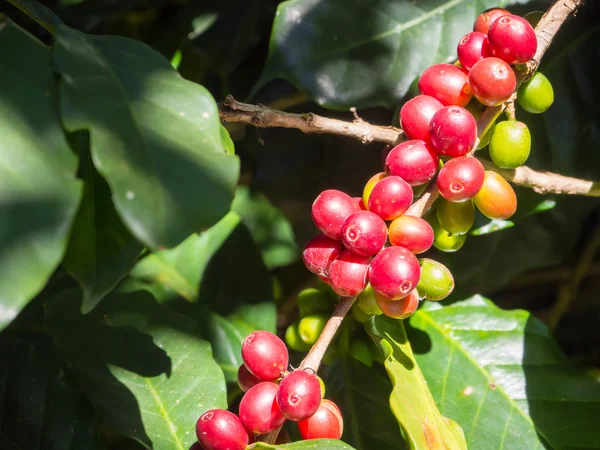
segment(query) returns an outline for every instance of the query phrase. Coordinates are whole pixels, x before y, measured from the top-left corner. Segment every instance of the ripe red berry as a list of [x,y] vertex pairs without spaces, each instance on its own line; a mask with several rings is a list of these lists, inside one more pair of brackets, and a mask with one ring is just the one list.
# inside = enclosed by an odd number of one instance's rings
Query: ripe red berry
[[287,348],[281,339],[274,334],[267,331],[254,331],[247,336],[242,343],[241,353],[244,363],[250,372],[261,380],[266,381],[276,380],[287,368],[289,360],[289,356]]
[[343,421],[341,413],[335,404],[329,400],[324,399],[315,414],[309,418],[302,421],[298,422],[298,428],[301,436],[304,440],[325,438],[334,439],[340,439],[343,433]]
[[341,240],[341,228],[343,223],[350,214],[359,210],[358,206],[354,200],[348,195],[338,190],[331,189],[324,191],[317,197],[312,206],[312,217],[315,224],[325,235],[333,239]]
[[419,79],[418,86],[421,93],[435,98],[445,106],[450,105],[454,105],[465,106],[470,100],[472,96],[468,83],[468,78],[465,72],[455,65],[449,64],[435,64],[425,70]]
[[504,61],[498,58],[490,57],[481,60],[474,64],[469,73],[469,83],[472,91],[477,100],[487,106],[497,106],[509,99],[516,87],[516,77],[511,67]]
[[389,229],[389,239],[392,245],[400,246],[406,248],[416,254],[422,253],[426,251],[432,246],[434,237],[433,229],[427,221],[419,217],[404,215],[391,222]]
[[437,182],[437,186],[440,193],[447,201],[458,202],[467,200],[473,197],[482,187],[485,175],[485,171],[482,164],[478,159],[470,156],[463,156],[449,161],[443,166],[438,175]]
[[419,303],[419,298],[416,288],[407,296],[399,300],[393,300],[381,295],[382,294],[375,293],[376,302],[384,315],[396,319],[403,319],[408,317],[414,313],[418,307]]
[[295,421],[305,420],[313,415],[317,410],[321,402],[321,385],[316,375],[304,370],[295,370],[284,377],[279,386],[276,398],[279,407],[286,418]]
[[398,176],[389,176],[380,180],[373,188],[368,199],[368,209],[376,214],[384,220],[392,220],[400,216],[405,213],[412,203],[413,199],[413,192],[409,184]]
[[419,95],[406,102],[402,107],[400,113],[400,124],[406,136],[410,139],[428,140],[429,136],[429,124],[434,114],[444,106],[436,98],[426,95]]
[[497,19],[505,15],[510,15],[511,13],[505,9],[497,8],[492,8],[485,11],[478,16],[475,22],[473,29],[475,31],[487,34],[490,26]]
[[494,21],[491,25],[488,32],[489,43],[494,55],[499,58],[510,64],[519,64],[527,62],[534,56],[537,49],[537,39],[535,31],[529,22],[524,18],[514,15],[506,15]]
[[250,388],[259,383],[263,381],[251,373],[243,363],[238,369],[237,378],[238,385],[243,392],[247,392]]
[[335,292],[341,296],[351,296],[358,295],[366,287],[367,281],[367,275],[371,258],[368,256],[357,255],[349,250],[345,250],[332,262],[329,268],[329,283]]
[[248,390],[244,395],[239,406],[239,416],[241,421],[247,429],[256,434],[263,434],[272,431],[280,426],[285,422],[285,418],[278,405],[276,400],[276,396],[278,389],[278,385],[272,382],[261,382]]
[[339,254],[343,249],[342,243],[323,235],[318,235],[309,241],[305,247],[302,254],[303,261],[307,269],[314,274],[323,277],[327,277],[327,269],[330,264]]
[[342,227],[342,236],[343,242],[346,248],[357,254],[367,256],[373,255],[379,252],[383,247],[387,239],[387,227],[385,223],[379,216],[372,212],[368,211],[359,211],[352,214],[347,218]]
[[366,206],[365,206],[362,198],[360,197],[352,197],[352,199],[356,204],[358,206],[359,210],[366,210]]
[[480,60],[486,57],[493,56],[489,45],[487,36],[483,33],[479,32],[470,32],[462,38],[457,47],[457,52],[458,58],[461,64],[465,69],[470,70],[473,65]]
[[384,249],[374,258],[371,264],[369,274],[370,283],[374,290],[391,299],[400,299],[408,295],[418,285],[420,274],[420,267],[417,259],[413,253],[404,247],[392,246]]
[[477,136],[477,124],[472,114],[464,108],[459,106],[448,106],[437,112],[432,119],[430,126],[430,140],[437,152],[442,155],[454,157],[461,156],[466,154],[473,149]]
[[432,145],[422,140],[410,140],[402,143],[393,148],[388,155],[385,162],[386,171],[392,175],[400,177],[410,185],[415,186],[424,184],[430,181],[436,173],[438,168],[439,159]]
[[199,442],[205,450],[244,450],[249,443],[249,438],[248,433],[241,420],[234,414],[226,410],[220,409],[214,409],[205,412],[201,415],[196,424],[196,434]]

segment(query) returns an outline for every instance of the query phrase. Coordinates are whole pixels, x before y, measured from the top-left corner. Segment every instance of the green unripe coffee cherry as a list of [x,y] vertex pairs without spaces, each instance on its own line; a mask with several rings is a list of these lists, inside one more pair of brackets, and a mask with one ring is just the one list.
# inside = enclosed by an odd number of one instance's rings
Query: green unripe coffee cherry
[[450,271],[446,266],[439,262],[428,258],[424,258],[419,260],[421,268],[421,274],[419,282],[417,286],[417,291],[428,300],[437,301],[441,300],[449,296],[453,291],[455,283],[452,275]]
[[321,397],[324,398],[326,393],[326,389],[325,384],[323,380],[320,376],[317,375],[318,380],[320,384],[321,392]]
[[373,315],[365,313],[356,303],[352,306],[351,311],[352,315],[356,321],[362,324],[366,323],[366,321]]
[[465,234],[470,230],[474,223],[475,217],[475,211],[473,203],[471,199],[463,202],[450,202],[442,198],[439,198],[436,203],[436,214],[441,227],[452,234],[459,235]]
[[368,345],[365,341],[358,339],[354,339],[350,346],[350,355],[355,359],[359,361],[368,367],[372,367],[374,361],[373,356],[370,349]]
[[520,166],[525,163],[530,153],[531,145],[531,136],[528,128],[523,122],[517,121],[504,121],[497,124],[493,130],[489,145],[489,153],[491,158],[496,165],[501,168],[512,169]]
[[304,343],[312,345],[314,344],[323,330],[327,322],[329,317],[324,314],[311,314],[306,316],[301,319],[298,325],[298,330],[300,337]]
[[377,304],[372,286],[368,284],[364,291],[359,295],[356,302],[356,306],[366,314],[369,316],[374,315],[379,315],[383,313]]
[[284,338],[287,345],[290,349],[300,352],[306,352],[311,349],[311,345],[307,344],[301,339],[298,328],[299,323],[295,322],[288,326],[286,330]]
[[432,227],[434,234],[434,239],[433,246],[441,251],[448,252],[454,252],[460,249],[464,244],[466,240],[466,234],[459,235],[450,233],[441,226],[435,214],[428,216],[428,221]]
[[517,92],[517,100],[520,106],[527,111],[531,113],[538,114],[545,112],[552,104],[554,100],[554,92],[550,81],[541,72],[536,72],[532,78],[521,84]]
[[322,312],[324,313],[329,311],[331,307],[330,303],[325,293],[319,289],[313,288],[308,288],[303,290],[298,294],[296,302],[299,310],[300,317],[303,317],[307,315]]

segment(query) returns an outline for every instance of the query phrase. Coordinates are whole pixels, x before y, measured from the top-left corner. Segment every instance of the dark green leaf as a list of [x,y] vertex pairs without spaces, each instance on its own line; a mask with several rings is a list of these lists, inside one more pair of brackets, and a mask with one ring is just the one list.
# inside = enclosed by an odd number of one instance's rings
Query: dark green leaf
[[138,239],[153,249],[176,246],[193,233],[213,225],[225,215],[229,209],[239,170],[239,162],[236,156],[228,154],[223,147],[217,106],[212,97],[203,87],[182,79],[172,68],[168,61],[141,42],[114,36],[89,36],[62,26],[57,30],[53,64],[61,76],[61,98],[60,107],[64,122],[69,131],[89,130],[94,164],[110,185],[116,209],[127,226]]
[[419,367],[415,361],[411,345],[408,341],[402,320],[391,319],[382,315],[373,317],[365,324],[368,332],[385,356],[385,367],[394,387],[390,397],[390,406],[402,428],[410,449],[467,449],[463,432],[458,424],[442,415],[436,405],[427,384]]
[[254,240],[261,250],[265,264],[270,269],[291,264],[299,258],[299,250],[296,245],[294,233],[288,220],[279,209],[272,205],[263,194],[251,192],[249,188],[241,186],[237,189],[235,198],[231,208],[240,215],[244,223],[249,229]]
[[97,419],[90,404],[81,393],[66,384],[60,369],[49,353],[47,347],[4,334],[0,339],[0,448],[7,450],[35,449],[44,450],[97,450],[104,448],[96,435]]
[[[279,4],[272,32],[267,65],[258,86],[276,78],[284,78],[302,90],[307,91],[318,104],[331,108],[344,109],[351,107],[384,106],[395,107],[421,72],[433,63],[448,62],[456,57],[456,44],[464,34],[472,30],[473,23],[478,14],[487,8],[498,6],[497,0],[434,0],[417,2],[409,0],[372,0],[367,2],[359,0],[289,0]],[[518,0],[507,0],[501,6],[526,2]]]
[[279,449],[302,450],[353,450],[352,447],[338,440],[324,439],[319,439],[317,440],[313,440],[301,441],[289,444],[281,445],[273,445],[260,442],[253,444],[248,447],[248,450],[274,450]]
[[88,315],[82,316],[78,307],[80,299],[75,292],[65,292],[46,306],[48,327],[52,334],[61,355],[75,373],[79,385],[107,424],[121,434],[134,439],[150,450],[187,450],[196,441],[194,429],[197,418],[207,409],[227,407],[225,383],[222,372],[213,359],[210,345],[198,337],[194,324],[187,318],[157,303],[148,293],[142,292],[109,296]]
[[324,373],[327,390],[327,397],[331,397],[340,408],[344,419],[344,431],[343,440],[359,450],[405,450],[407,446],[402,437],[398,423],[390,410],[390,394],[392,390],[392,385],[383,367],[377,364],[370,368],[351,358],[340,358],[325,369]]
[[49,50],[26,32],[11,23],[0,24],[0,83],[2,87],[2,100],[0,104],[0,180],[0,214],[3,219],[0,229],[0,264],[3,269],[0,276],[0,329],[4,328],[43,287],[60,262],[67,245],[71,223],[76,213],[82,186],[76,179],[77,159],[70,149],[59,122],[55,106],[56,95]]
[[428,382],[429,387],[442,413],[461,424],[470,449],[536,449],[540,448],[569,449],[597,448],[600,438],[600,430],[596,425],[600,412],[600,385],[597,380],[573,368],[550,337],[547,327],[523,310],[503,311],[484,298],[477,296],[442,308],[440,304],[428,302],[411,318],[410,323],[416,330],[410,333],[417,360]]
[[54,14],[51,10],[35,0],[9,0],[9,2],[27,14],[45,28],[53,33],[56,27],[62,24],[62,22],[59,17]]
[[80,284],[83,291],[82,313],[86,313],[92,310],[105,295],[109,293],[133,266],[143,248],[133,237],[122,223],[113,206],[109,187],[94,168],[88,149],[84,148],[80,153],[80,164],[79,175],[85,182],[84,194],[78,214],[75,220],[68,249],[62,264]]

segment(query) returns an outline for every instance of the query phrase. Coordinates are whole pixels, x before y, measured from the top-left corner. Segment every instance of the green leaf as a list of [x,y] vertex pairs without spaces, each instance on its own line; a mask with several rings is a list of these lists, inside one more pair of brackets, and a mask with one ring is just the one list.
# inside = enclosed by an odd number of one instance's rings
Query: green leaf
[[421,371],[415,360],[411,346],[407,338],[402,321],[382,316],[372,317],[365,325],[368,332],[385,356],[385,367],[394,387],[390,397],[390,406],[402,428],[410,449],[466,449],[465,437],[459,425],[442,415],[438,409]]
[[274,450],[278,449],[303,450],[353,450],[352,447],[338,440],[326,439],[318,439],[314,440],[301,441],[289,444],[279,445],[267,444],[262,442],[258,442],[249,446],[247,450]]
[[[274,78],[284,78],[303,91],[307,91],[318,104],[329,108],[344,109],[351,107],[386,106],[395,107],[421,72],[434,63],[449,62],[456,57],[456,44],[464,34],[472,30],[474,19],[486,8],[498,6],[497,0],[434,0],[423,2],[407,0],[372,0],[368,2],[357,0],[331,0],[326,2],[318,0],[288,0],[279,5],[272,31],[267,66],[255,90]],[[526,2],[517,0],[502,1],[502,6]]]
[[104,448],[96,434],[97,418],[90,404],[80,392],[65,383],[62,372],[45,345],[39,344],[13,336],[3,334],[0,338],[0,413],[2,419],[2,426],[0,430],[0,448],[7,450],[33,449],[48,450],[99,450]]
[[596,425],[600,412],[600,384],[598,380],[572,367],[552,339],[546,326],[522,310],[505,311],[498,308],[490,301],[479,296],[443,307],[437,303],[428,302],[412,316],[410,323],[415,329],[410,335],[418,362],[441,412],[462,425],[470,449],[573,449],[596,448],[600,440],[600,431]]
[[67,270],[81,285],[83,292],[82,312],[85,314],[93,309],[105,295],[109,293],[134,265],[143,248],[124,226],[114,208],[111,198],[110,190],[104,179],[94,169],[87,146],[80,151],[80,165],[79,174],[85,184],[83,199],[77,216],[74,222],[68,249],[62,264]]
[[225,215],[229,209],[239,172],[239,160],[225,151],[221,137],[221,127],[216,103],[203,87],[182,79],[172,68],[168,61],[141,42],[114,36],[90,36],[62,26],[57,29],[53,64],[61,76],[60,89],[60,108],[64,123],[69,131],[90,130],[92,157],[96,168],[109,184],[117,212],[134,235],[151,249],[176,246],[191,234],[213,225]]
[[119,433],[138,441],[147,449],[162,450],[187,450],[196,441],[194,428],[197,418],[207,409],[227,407],[224,374],[213,359],[210,344],[198,337],[193,321],[157,303],[147,292],[107,296],[91,314],[82,316],[78,308],[80,299],[76,292],[66,292],[46,305],[47,324],[60,354],[74,371],[77,381],[105,422]]
[[231,208],[240,215],[244,223],[249,229],[254,240],[261,250],[265,264],[270,269],[288,265],[299,259],[299,250],[296,245],[294,233],[290,223],[280,210],[271,204],[264,194],[251,192],[249,188],[242,186],[237,189],[235,198]]
[[60,262],[66,248],[71,223],[76,213],[82,186],[76,179],[77,159],[70,149],[60,124],[55,108],[56,94],[48,49],[26,32],[11,23],[3,23],[0,28],[0,83],[3,87],[0,105],[0,180],[0,215],[3,219],[0,229],[0,264],[3,269],[0,275],[0,330],[13,320],[19,312],[43,287]]
[[384,450],[405,450],[407,446],[403,439],[396,419],[390,410],[389,399],[392,388],[390,381],[383,367],[377,364],[370,368],[351,358],[338,358],[333,364],[326,367],[323,374],[327,388],[327,397],[331,397],[342,411],[344,422],[344,431],[343,440],[359,450],[369,450],[373,449]]
[[52,12],[49,8],[34,0],[7,0],[12,4],[28,15],[49,31],[53,33],[56,27],[62,24],[62,22],[59,17]]

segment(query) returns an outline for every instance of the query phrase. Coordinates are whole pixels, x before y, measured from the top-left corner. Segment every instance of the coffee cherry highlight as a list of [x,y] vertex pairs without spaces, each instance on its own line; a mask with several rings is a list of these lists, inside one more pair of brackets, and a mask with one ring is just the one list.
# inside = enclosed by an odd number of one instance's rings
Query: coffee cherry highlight
[[454,105],[465,106],[470,100],[472,96],[465,71],[451,64],[435,64],[425,70],[419,79],[418,86],[421,94],[430,96],[435,98],[445,106]]
[[515,15],[507,15],[501,17],[493,22],[490,26],[488,33],[489,44],[495,57],[499,58],[510,64],[521,64],[526,62],[533,58],[537,49],[537,39],[535,31],[529,22],[523,18]]
[[501,59],[493,57],[489,57],[481,60],[474,64],[469,73],[469,84],[474,96],[478,101],[487,106],[497,106],[508,100],[513,93],[516,87],[516,76],[512,69],[506,62]]
[[277,391],[276,400],[280,410],[287,419],[295,421],[305,420],[312,416],[320,406],[321,400],[321,386],[316,375],[304,370],[296,370],[286,375],[282,380]]

